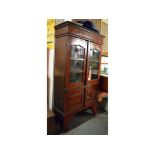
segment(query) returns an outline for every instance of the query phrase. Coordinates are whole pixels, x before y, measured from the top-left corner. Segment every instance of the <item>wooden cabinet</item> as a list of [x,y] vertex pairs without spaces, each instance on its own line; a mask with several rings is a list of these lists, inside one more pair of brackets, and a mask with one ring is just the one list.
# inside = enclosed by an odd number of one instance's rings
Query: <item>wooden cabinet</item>
[[100,76],[99,89],[99,91],[108,93],[108,76]]
[[77,113],[88,108],[92,109],[94,116],[96,112],[96,99],[97,93],[100,74],[100,65],[102,52],[103,36],[88,29],[82,27],[75,23],[69,22],[65,22],[55,26],[55,58],[54,81],[54,111],[58,120],[60,121],[63,131],[67,130],[67,127],[71,118]]
[[77,111],[81,111],[83,109],[84,105],[84,90],[83,88],[80,88],[76,89],[69,89],[64,95],[64,112],[67,113],[73,113]]

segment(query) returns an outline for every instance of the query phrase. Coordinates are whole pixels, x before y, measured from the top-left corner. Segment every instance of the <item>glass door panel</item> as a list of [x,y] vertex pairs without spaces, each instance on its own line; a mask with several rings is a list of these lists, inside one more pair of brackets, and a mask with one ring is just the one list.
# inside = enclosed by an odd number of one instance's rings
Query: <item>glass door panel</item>
[[90,62],[90,69],[91,75],[91,79],[94,80],[98,79],[98,74],[99,62],[91,61]]
[[82,82],[83,78],[82,79],[83,75],[84,61],[78,60],[71,60],[70,67],[70,82]]
[[76,38],[69,36],[68,35],[67,41],[66,48],[67,46],[66,63],[66,68],[65,73],[66,71],[65,82],[65,88],[75,88],[75,87],[84,85],[85,77],[86,73],[84,72],[87,71],[86,68],[86,59],[87,45],[88,45],[87,41],[82,39]]
[[100,52],[97,50],[93,48],[92,47],[89,51],[89,66],[88,67],[89,71],[88,75],[89,73],[88,78],[89,82],[91,80],[97,80],[98,78],[99,63],[100,56]]
[[100,75],[100,65],[101,57],[102,45],[97,44],[92,42],[89,42],[88,47],[87,65],[87,71],[86,84],[98,84]]
[[99,61],[100,53],[98,50],[94,49],[90,49],[89,56],[90,60],[94,60]]
[[72,45],[71,54],[71,59],[84,59],[85,53],[84,52],[84,48],[83,48],[79,45]]
[[83,74],[81,73],[70,73],[70,82],[75,82],[73,83],[77,82],[81,82],[82,80],[82,78]]
[[70,64],[70,82],[74,83],[77,82],[82,82],[83,80],[84,65],[84,61],[85,53],[84,48],[79,45],[72,45],[71,53]]

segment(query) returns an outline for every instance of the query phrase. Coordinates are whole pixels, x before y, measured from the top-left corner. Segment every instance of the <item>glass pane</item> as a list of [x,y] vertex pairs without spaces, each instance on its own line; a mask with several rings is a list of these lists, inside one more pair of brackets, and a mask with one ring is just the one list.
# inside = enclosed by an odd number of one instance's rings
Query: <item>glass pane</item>
[[99,63],[100,53],[101,52],[95,49],[90,49],[89,52],[89,73],[88,80],[97,80],[98,78]]
[[93,80],[98,79],[98,74],[99,62],[90,61],[90,65],[91,79]]
[[70,67],[70,82],[81,82],[82,81],[83,69],[84,65],[84,61],[76,60],[71,60]]
[[83,72],[84,62],[85,61],[75,60],[71,60],[70,67],[70,72]]
[[100,52],[95,49],[90,49],[89,53],[90,51],[89,56],[90,54],[90,59],[96,60],[100,60],[99,59]]
[[81,82],[82,81],[82,77],[83,73],[70,73],[70,82]]
[[99,64],[98,62],[90,61],[90,64],[91,70],[98,70]]
[[79,45],[72,45],[71,53],[70,64],[70,82],[82,82],[83,78],[83,74],[84,64],[85,51],[84,48]]
[[94,72],[94,74],[92,71],[91,78],[93,80],[97,80],[98,78],[98,72]]
[[84,48],[80,47],[82,46],[76,45],[72,45],[71,54],[71,58],[76,59],[74,58],[79,59],[84,59]]

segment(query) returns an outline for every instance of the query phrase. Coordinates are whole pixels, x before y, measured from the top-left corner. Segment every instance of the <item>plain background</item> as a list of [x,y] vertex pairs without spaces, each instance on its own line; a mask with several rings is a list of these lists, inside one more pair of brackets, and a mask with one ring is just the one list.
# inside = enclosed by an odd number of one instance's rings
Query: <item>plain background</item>
[[[133,1],[126,1],[120,0],[116,1],[108,0],[84,1],[80,0],[76,1],[50,1],[34,1],[6,0],[0,2],[0,149],[0,154],[21,154],[23,155],[32,154],[104,154],[108,155],[115,154],[123,155],[140,154],[154,154],[155,152],[153,148],[155,139],[155,125],[154,121],[155,115],[155,76],[154,72],[155,60],[155,45],[154,40],[155,32],[154,7],[153,0]],[[67,19],[79,18],[90,18],[109,19],[109,135],[89,136],[58,136],[56,135],[46,136],[46,121],[47,89],[47,62],[46,39],[46,24],[47,18]]]

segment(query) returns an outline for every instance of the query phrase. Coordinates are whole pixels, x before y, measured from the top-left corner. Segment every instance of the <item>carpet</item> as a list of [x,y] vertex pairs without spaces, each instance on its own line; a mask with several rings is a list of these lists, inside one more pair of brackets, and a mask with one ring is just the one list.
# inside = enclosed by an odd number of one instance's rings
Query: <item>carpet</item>
[[86,122],[80,125],[73,129],[68,131],[68,132],[60,134],[63,135],[108,135],[108,115],[105,111],[104,113],[98,115],[92,118]]

